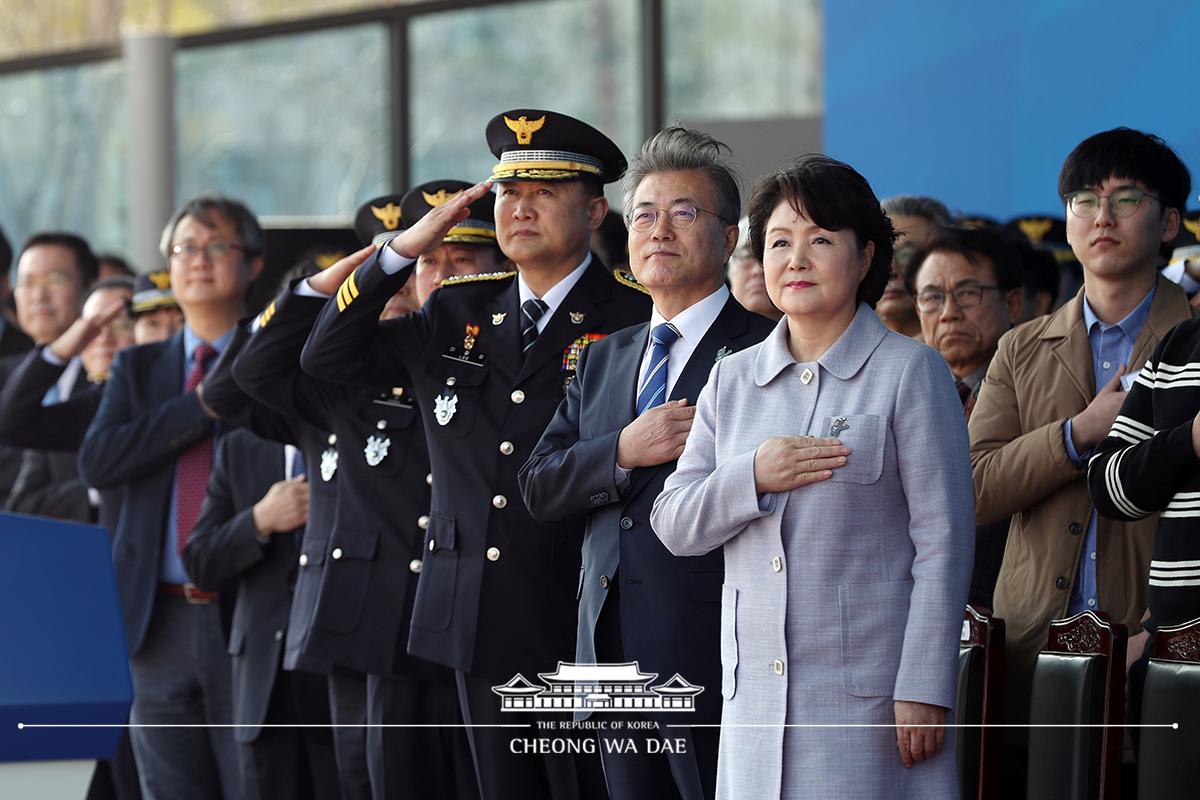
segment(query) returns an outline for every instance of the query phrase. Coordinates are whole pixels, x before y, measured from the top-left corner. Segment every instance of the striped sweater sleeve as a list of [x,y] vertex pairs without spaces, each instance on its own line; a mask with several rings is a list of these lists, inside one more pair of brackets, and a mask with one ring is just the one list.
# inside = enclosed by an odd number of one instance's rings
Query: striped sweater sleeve
[[[1176,424],[1156,429],[1156,408],[1160,411],[1165,397],[1176,394],[1167,390],[1200,387],[1200,363],[1171,364],[1174,359],[1163,359],[1173,340],[1169,335],[1162,341],[1135,380],[1107,436],[1095,449],[1088,466],[1088,487],[1097,511],[1105,517],[1122,520],[1137,520],[1191,501],[1180,490],[1200,463],[1193,449],[1191,413]],[[1200,513],[1199,496],[1193,504]]]

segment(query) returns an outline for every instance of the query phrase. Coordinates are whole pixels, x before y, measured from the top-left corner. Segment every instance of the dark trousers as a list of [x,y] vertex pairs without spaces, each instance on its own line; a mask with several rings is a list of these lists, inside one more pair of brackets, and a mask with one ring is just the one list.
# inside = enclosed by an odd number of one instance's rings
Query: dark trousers
[[367,694],[365,674],[335,666],[329,678],[329,704],[334,731],[334,745],[338,774],[344,800],[372,800],[368,767],[366,735],[367,711]]
[[[179,725],[232,723],[231,667],[223,635],[218,604],[192,605],[182,598],[159,595],[143,647],[130,660],[134,692],[130,721],[135,725],[172,724]],[[241,788],[237,748],[230,728],[158,728],[132,727],[130,736],[145,800],[204,800],[239,797]]]
[[[245,798],[249,800],[339,800],[341,794],[335,757],[332,731],[328,728],[290,727],[263,727],[254,740],[239,743]],[[329,725],[328,684],[325,676],[281,670],[276,678],[265,721],[268,726]]]
[[373,800],[392,800],[434,798],[449,800],[477,800],[478,792],[466,734],[462,726],[455,683],[368,675],[367,681],[368,709],[367,753]]
[[[481,798],[485,800],[577,800],[581,798],[605,798],[606,794],[596,755],[513,753],[513,741],[547,736],[563,738],[573,734],[567,731],[538,732],[537,722],[568,719],[565,714],[529,713],[512,711],[502,712],[500,699],[491,688],[502,682],[455,671],[460,706],[467,731]],[[529,728],[474,727],[524,723]]]

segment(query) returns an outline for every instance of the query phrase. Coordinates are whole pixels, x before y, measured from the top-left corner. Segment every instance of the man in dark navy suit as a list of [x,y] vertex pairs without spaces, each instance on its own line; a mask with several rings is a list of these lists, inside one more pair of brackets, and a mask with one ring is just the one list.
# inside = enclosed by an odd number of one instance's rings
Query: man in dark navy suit
[[[563,396],[580,351],[591,341],[647,318],[649,300],[627,273],[612,273],[589,252],[589,238],[608,210],[601,188],[624,172],[625,159],[609,138],[582,122],[547,110],[516,109],[494,117],[486,137],[499,162],[492,172],[497,185],[495,218],[499,245],[518,271],[448,280],[416,314],[381,323],[376,320],[386,299],[407,280],[419,256],[441,244],[447,232],[468,217],[468,205],[488,192],[488,181],[466,190],[427,214],[354,270],[333,268],[309,280],[309,289],[334,297],[327,303],[302,355],[302,367],[324,380],[371,386],[409,375],[426,433],[433,473],[432,500],[408,644],[408,653],[454,668],[465,724],[534,723],[536,714],[501,711],[500,698],[491,690],[521,672],[530,677],[572,659],[582,526],[545,526],[531,519],[520,497],[515,475]],[[468,730],[483,798],[575,797],[598,788],[595,781],[580,781],[574,756],[514,753],[512,731],[474,726]]]
[[[262,270],[263,233],[253,214],[240,202],[220,197],[200,197],[178,210],[165,230],[160,249],[170,263],[172,288],[186,321],[183,331],[164,342],[130,348],[117,356],[99,408],[79,451],[80,474],[88,485],[101,489],[119,486],[123,497],[121,517],[114,532],[114,564],[121,598],[134,687],[132,723],[225,724],[231,720],[231,676],[217,595],[192,586],[179,556],[199,514],[212,463],[216,425],[195,392],[216,355],[226,346],[240,317],[247,288]],[[239,796],[240,785],[236,746],[228,728],[133,728],[132,740],[145,798],[179,800]]]
[[308,519],[309,495],[304,455],[294,446],[268,442],[242,429],[221,436],[201,512],[182,555],[188,573],[200,587],[234,589],[237,595],[228,639],[233,679],[233,718],[240,759],[245,800],[339,800],[340,793],[330,731],[303,726],[329,724],[325,677],[304,671],[280,671],[284,632],[288,619],[300,531]]
[[556,523],[587,514],[575,659],[579,664],[638,662],[641,672],[657,674],[659,684],[678,676],[705,689],[696,698],[695,713],[640,711],[623,718],[657,721],[662,739],[688,739],[684,749],[664,755],[613,751],[600,747],[609,795],[615,800],[676,797],[698,800],[715,796],[717,729],[664,728],[668,723],[719,723],[720,717],[719,606],[725,566],[720,549],[703,557],[681,558],[670,555],[649,526],[650,511],[688,436],[696,399],[717,359],[762,341],[774,323],[741,307],[723,283],[724,266],[737,243],[740,202],[737,179],[722,154],[723,145],[702,133],[672,127],[647,140],[624,176],[624,197],[631,267],[639,282],[649,290],[654,306],[650,323],[623,330],[587,348],[564,401],[520,473],[521,490],[533,517],[544,523]]

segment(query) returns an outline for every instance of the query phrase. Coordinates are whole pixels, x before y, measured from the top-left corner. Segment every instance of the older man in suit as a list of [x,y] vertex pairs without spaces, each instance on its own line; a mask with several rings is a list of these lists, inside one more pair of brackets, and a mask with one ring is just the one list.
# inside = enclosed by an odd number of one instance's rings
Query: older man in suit
[[703,133],[670,127],[646,141],[624,177],[630,267],[654,300],[651,322],[615,333],[585,350],[567,395],[520,474],[521,490],[533,517],[549,524],[587,513],[576,649],[578,663],[638,662],[642,671],[667,679],[676,674],[711,690],[697,697],[695,715],[640,712],[632,717],[658,722],[657,736],[690,739],[687,747],[670,755],[616,752],[600,746],[609,795],[613,798],[712,797],[715,790],[717,730],[664,727],[670,722],[715,723],[720,719],[719,603],[724,567],[721,551],[690,558],[672,557],[650,528],[651,507],[686,440],[697,397],[717,359],[761,341],[773,327],[772,321],[743,309],[723,283],[724,265],[737,243],[740,200],[736,176],[721,152],[725,146]]
[[[120,487],[123,498],[121,519],[114,533],[114,561],[123,610],[135,695],[131,716],[133,723],[191,725],[229,722],[231,715],[231,677],[216,595],[192,586],[179,556],[200,512],[218,430],[195,391],[216,356],[229,342],[242,310],[246,290],[262,269],[263,233],[254,215],[241,202],[211,195],[190,201],[175,214],[164,232],[161,249],[170,262],[172,285],[186,321],[183,331],[168,340],[123,351],[117,357],[100,406],[80,450],[80,472],[87,484],[99,488]],[[239,796],[240,784],[236,748],[229,729],[193,727],[162,728],[136,727],[132,737],[145,797],[178,800]]]

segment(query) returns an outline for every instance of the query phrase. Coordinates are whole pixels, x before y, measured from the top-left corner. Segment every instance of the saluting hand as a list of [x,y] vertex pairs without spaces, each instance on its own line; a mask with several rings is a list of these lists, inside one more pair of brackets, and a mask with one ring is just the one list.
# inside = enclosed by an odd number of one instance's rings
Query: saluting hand
[[759,493],[785,492],[809,484],[825,480],[832,476],[832,470],[844,466],[851,451],[836,438],[822,438],[807,436],[781,437],[768,438],[755,452],[754,469],[756,488]]
[[81,354],[88,344],[92,341],[111,323],[125,311],[125,300],[118,300],[87,315],[81,316],[75,320],[68,329],[48,346],[51,353],[62,360],[67,361]]
[[253,506],[252,515],[256,529],[260,535],[266,536],[274,533],[294,530],[304,524],[307,519],[309,503],[309,487],[303,474],[293,478],[276,482],[264,496]]
[[312,276],[308,279],[309,285],[313,290],[326,295],[333,295],[350,274],[369,258],[376,248],[375,244],[370,244],[365,247],[343,258],[329,267]]
[[695,416],[695,406],[688,406],[685,398],[668,402],[647,410],[622,430],[618,439],[616,455],[617,465],[627,471],[637,467],[657,466],[678,459],[682,453]]
[[485,195],[492,186],[491,180],[486,180],[460,192],[448,202],[431,210],[412,226],[390,241],[389,246],[401,256],[414,259],[423,254],[431,251],[441,245],[446,234],[457,224],[469,216],[469,205]]

